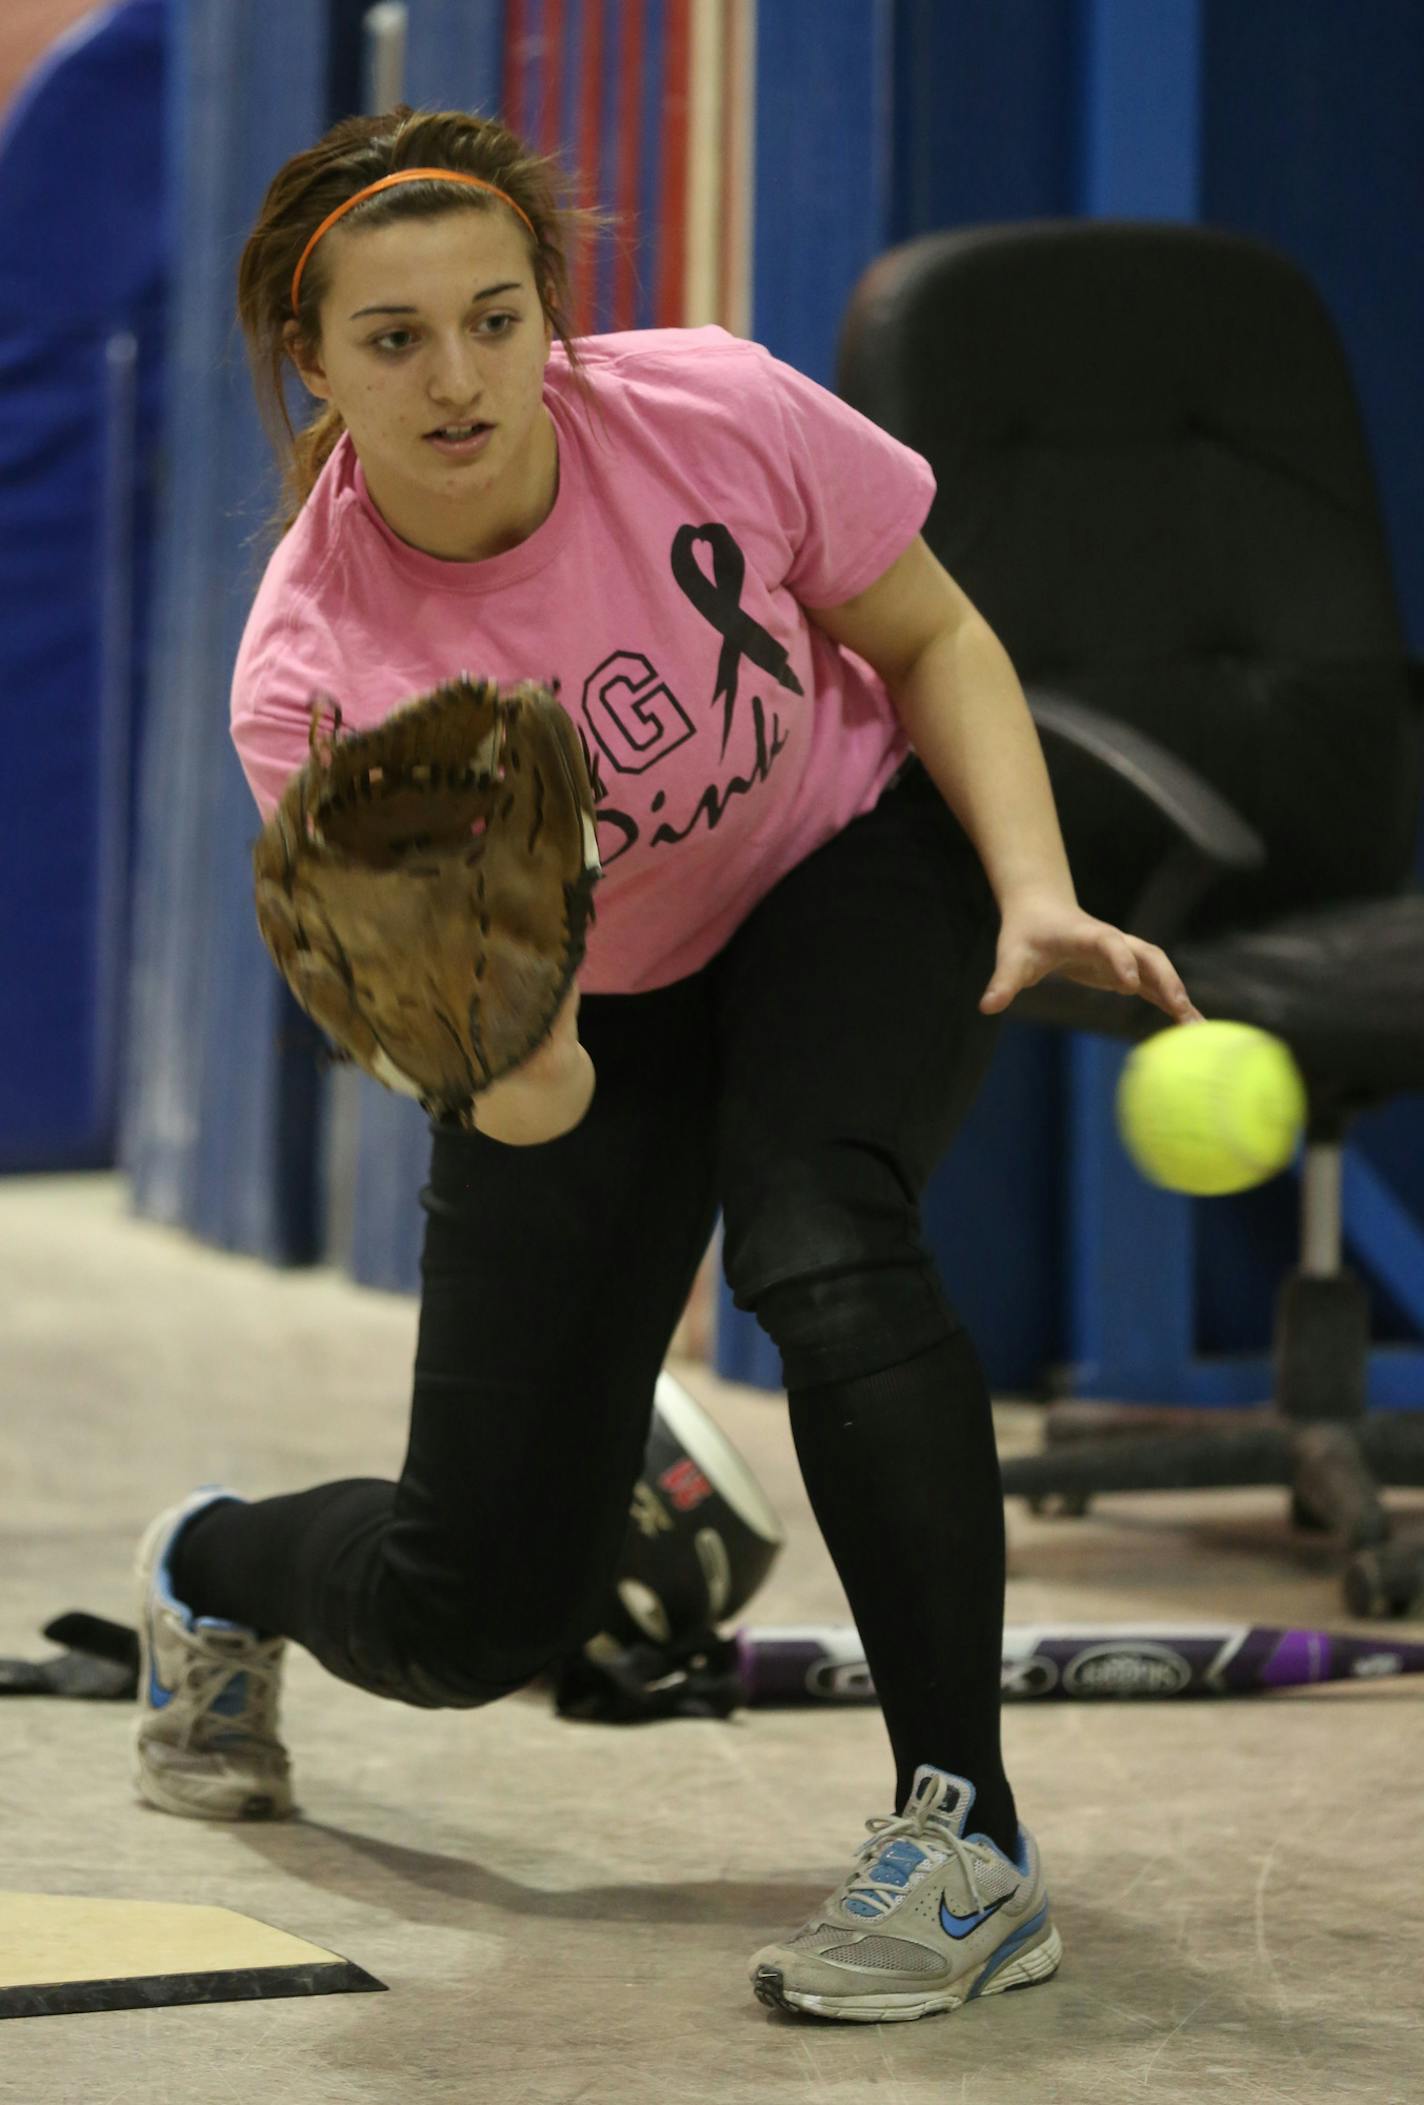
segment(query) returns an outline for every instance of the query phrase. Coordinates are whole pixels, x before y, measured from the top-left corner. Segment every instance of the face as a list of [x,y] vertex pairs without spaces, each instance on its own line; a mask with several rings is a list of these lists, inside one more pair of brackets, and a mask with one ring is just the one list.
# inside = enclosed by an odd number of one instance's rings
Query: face
[[[557,444],[541,390],[553,332],[543,315],[521,229],[504,207],[487,212],[462,211],[367,230],[334,227],[321,244],[327,284],[320,305],[321,342],[315,357],[304,357],[289,328],[288,346],[310,392],[339,409],[360,458],[372,500],[396,532],[414,545],[439,555],[470,559],[518,544],[548,514],[557,480]],[[472,422],[491,427],[472,441],[440,434]]]

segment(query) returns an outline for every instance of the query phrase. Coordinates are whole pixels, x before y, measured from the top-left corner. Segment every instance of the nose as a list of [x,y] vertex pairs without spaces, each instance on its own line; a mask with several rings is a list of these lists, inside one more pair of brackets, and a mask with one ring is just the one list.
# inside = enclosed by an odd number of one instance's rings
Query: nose
[[479,351],[463,330],[437,340],[433,346],[427,381],[427,390],[432,402],[443,410],[472,409],[478,406],[483,390]]

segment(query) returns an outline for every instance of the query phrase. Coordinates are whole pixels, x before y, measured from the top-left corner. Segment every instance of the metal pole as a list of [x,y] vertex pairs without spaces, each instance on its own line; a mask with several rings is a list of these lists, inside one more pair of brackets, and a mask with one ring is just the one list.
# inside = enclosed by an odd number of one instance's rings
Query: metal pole
[[364,57],[363,62],[363,91],[365,112],[372,114],[387,111],[404,99],[409,10],[406,0],[379,0],[363,16]]
[[1340,1273],[1342,1258],[1343,1147],[1337,1142],[1312,1142],[1307,1145],[1302,1171],[1302,1237],[1301,1270],[1306,1276],[1325,1277]]

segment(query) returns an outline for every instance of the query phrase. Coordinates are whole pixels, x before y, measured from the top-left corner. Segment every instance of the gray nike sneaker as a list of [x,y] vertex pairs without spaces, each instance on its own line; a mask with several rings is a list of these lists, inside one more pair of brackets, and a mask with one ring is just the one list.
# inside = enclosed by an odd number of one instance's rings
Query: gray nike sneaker
[[764,1947],[751,1961],[751,1982],[759,2001],[788,2012],[859,2022],[903,2021],[957,2009],[966,2001],[1043,1981],[1057,1970],[1063,1949],[1051,1916],[1035,1840],[1020,1826],[1015,1861],[1007,1857],[986,1837],[964,1835],[975,1793],[970,1782],[930,1765],[920,1765],[904,1815],[869,1820],[870,1839],[858,1848],[856,1867],[813,1919],[783,1942]]
[[134,1778],[142,1798],[163,1811],[189,1817],[229,1820],[282,1818],[293,1812],[288,1756],[276,1731],[280,1673],[286,1639],[266,1638],[241,1625],[211,1617],[196,1617],[173,1593],[168,1560],[181,1527],[206,1505],[235,1494],[209,1485],[158,1516],[145,1533],[136,1556],[140,1661]]

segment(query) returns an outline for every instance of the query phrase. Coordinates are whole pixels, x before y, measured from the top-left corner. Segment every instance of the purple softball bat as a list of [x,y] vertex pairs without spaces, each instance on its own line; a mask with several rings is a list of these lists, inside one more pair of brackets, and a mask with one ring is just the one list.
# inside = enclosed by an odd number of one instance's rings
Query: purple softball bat
[[[1004,1699],[1087,1699],[1231,1695],[1327,1681],[1375,1679],[1424,1672],[1424,1643],[1353,1636],[1316,1630],[1242,1624],[1184,1625],[1129,1623],[1120,1625],[1023,1625],[1005,1630],[1001,1682]],[[852,1625],[742,1627],[736,1633],[738,1666],[748,1705],[875,1702],[876,1696],[858,1635]]]

